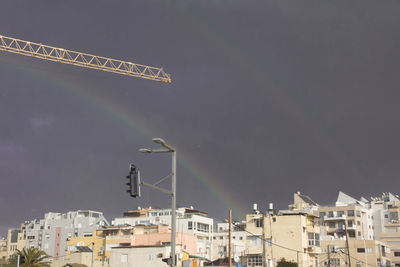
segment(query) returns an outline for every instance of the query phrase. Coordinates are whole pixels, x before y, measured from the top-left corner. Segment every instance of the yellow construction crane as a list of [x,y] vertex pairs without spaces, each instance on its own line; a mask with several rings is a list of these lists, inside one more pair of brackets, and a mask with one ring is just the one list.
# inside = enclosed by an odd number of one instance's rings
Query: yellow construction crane
[[165,72],[162,68],[153,67],[120,60],[97,56],[89,54],[68,50],[31,42],[4,36],[0,35],[0,51],[4,51],[43,59],[68,64],[115,73],[168,83],[171,83],[171,76]]

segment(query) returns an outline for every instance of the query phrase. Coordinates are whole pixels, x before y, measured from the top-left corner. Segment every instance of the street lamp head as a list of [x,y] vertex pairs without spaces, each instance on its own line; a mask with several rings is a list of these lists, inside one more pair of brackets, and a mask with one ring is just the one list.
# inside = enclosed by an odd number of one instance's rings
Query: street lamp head
[[170,151],[168,152],[175,152],[175,148],[174,148],[166,143],[162,138],[155,138],[151,139],[156,143],[159,144],[165,148],[166,148]]
[[143,148],[138,150],[140,151],[138,152],[145,153],[152,153],[152,149],[147,148]]
[[161,138],[155,138],[151,139],[154,140],[152,141],[163,146],[165,146],[166,142]]

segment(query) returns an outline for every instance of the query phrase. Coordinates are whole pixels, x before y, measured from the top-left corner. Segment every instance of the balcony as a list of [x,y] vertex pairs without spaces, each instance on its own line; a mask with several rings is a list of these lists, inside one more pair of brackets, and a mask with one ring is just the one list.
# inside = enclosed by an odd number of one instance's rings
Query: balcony
[[398,220],[391,220],[389,221],[383,225],[386,227],[400,227],[400,221]]
[[320,254],[322,251],[320,247],[312,245],[309,245],[307,248],[307,252],[310,254]]
[[332,216],[324,216],[324,221],[342,221],[347,219],[346,215],[342,214],[344,215],[339,215],[335,214]]
[[347,225],[347,230],[356,230],[356,225],[352,224],[354,225],[348,226]]
[[106,240],[110,240],[123,239],[129,239],[133,238],[133,235],[109,235],[111,236],[106,236]]

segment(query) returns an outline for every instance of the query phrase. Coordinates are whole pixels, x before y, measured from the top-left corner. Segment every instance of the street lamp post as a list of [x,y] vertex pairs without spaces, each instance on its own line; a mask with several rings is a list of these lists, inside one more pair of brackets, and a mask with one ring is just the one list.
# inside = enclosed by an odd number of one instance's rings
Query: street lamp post
[[[166,149],[152,149],[148,148],[140,149],[138,150],[142,153],[172,153],[171,183],[171,192],[167,192],[171,194],[171,208],[172,212],[171,217],[172,215],[171,222],[171,267],[176,267],[176,257],[175,259],[176,250],[175,252],[176,246],[176,149],[166,143],[163,139],[159,138],[153,138],[152,141],[158,144]],[[159,189],[153,186],[151,186],[155,189]],[[166,190],[159,190],[164,192]]]

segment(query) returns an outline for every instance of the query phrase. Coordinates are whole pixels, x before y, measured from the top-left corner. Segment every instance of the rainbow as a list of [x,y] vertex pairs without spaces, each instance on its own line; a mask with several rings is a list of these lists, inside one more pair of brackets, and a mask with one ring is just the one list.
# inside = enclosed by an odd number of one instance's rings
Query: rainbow
[[[158,136],[157,132],[147,120],[139,115],[125,109],[119,104],[96,93],[95,90],[83,90],[89,88],[86,84],[84,86],[78,82],[67,80],[59,75],[44,70],[40,70],[34,67],[30,68],[16,58],[3,55],[0,59],[0,66],[7,67],[11,67],[35,79],[39,79],[44,82],[61,90],[68,95],[81,102],[86,106],[96,109],[124,126],[132,130],[137,134],[148,140]],[[189,153],[186,153],[183,148],[179,147],[179,143],[173,140],[167,139],[178,151],[177,158],[178,165],[182,167],[196,179],[201,182],[208,191],[223,205],[228,209],[232,209],[234,219],[243,219],[246,213],[244,205],[239,198],[234,197],[232,193],[228,191],[226,186],[196,161],[192,159]]]

